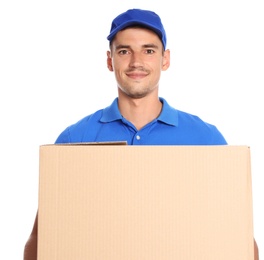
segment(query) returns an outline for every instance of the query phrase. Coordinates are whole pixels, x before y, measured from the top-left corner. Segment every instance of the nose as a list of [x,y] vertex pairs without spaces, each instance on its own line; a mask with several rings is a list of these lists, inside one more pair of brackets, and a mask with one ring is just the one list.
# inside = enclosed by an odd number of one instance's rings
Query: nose
[[130,67],[142,67],[144,62],[143,63],[143,58],[141,53],[135,52],[133,52],[131,56],[130,65]]

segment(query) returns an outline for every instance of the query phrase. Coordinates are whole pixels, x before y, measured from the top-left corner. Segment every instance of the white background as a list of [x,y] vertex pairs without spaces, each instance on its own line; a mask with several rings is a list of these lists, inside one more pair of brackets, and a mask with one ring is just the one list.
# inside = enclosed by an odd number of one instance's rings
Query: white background
[[66,1],[59,0],[33,1],[3,0],[0,4],[0,104],[1,128],[0,198],[1,202],[0,227],[1,241],[0,259],[12,260],[22,259],[24,245],[32,228],[37,208],[38,186],[38,149],[41,144],[53,143],[61,131],[81,118],[111,103],[117,92],[113,73],[109,72],[106,66],[106,52],[108,45],[107,37],[112,19],[121,12],[133,7],[151,9],[160,15],[167,32],[168,40],[168,47],[171,51],[171,66],[168,71],[163,72],[160,87],[160,93],[173,107],[198,115],[204,120],[216,125],[231,145],[247,145],[251,147],[254,226],[255,237],[258,243],[261,257],[264,248],[263,207],[264,189],[263,184],[264,164],[264,146],[263,101],[264,79],[264,15],[263,0],[221,0],[216,1],[202,0],[173,1],[169,0],[135,1],[96,1],[91,4],[87,1]]

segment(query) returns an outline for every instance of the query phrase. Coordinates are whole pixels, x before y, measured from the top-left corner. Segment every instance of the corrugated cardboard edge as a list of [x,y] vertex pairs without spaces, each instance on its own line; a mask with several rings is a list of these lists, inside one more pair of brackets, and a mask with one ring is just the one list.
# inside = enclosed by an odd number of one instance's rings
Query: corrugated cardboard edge
[[49,144],[44,144],[40,146],[56,146],[54,145],[61,146],[67,146],[84,145],[127,145],[127,142],[125,141],[108,141],[104,142],[83,142],[69,143],[65,143]]

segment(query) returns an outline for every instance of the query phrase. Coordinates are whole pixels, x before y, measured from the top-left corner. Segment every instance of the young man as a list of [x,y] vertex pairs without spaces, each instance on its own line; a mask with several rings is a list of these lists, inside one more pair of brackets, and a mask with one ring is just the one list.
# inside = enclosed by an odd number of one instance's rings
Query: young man
[[[196,116],[173,108],[168,104],[164,98],[159,97],[159,84],[161,73],[169,68],[170,64],[170,52],[166,47],[166,34],[159,16],[152,11],[136,9],[131,9],[116,17],[113,21],[108,39],[110,43],[110,49],[107,53],[107,66],[110,72],[114,72],[117,85],[118,96],[109,107],[97,111],[65,129],[57,138],[56,143],[94,142],[113,141],[126,141],[128,145],[226,145],[227,143],[223,136],[214,125],[205,122]],[[25,247],[24,256],[24,260],[36,260],[37,238],[37,217],[30,237]],[[255,243],[255,259],[258,259],[257,247]]]

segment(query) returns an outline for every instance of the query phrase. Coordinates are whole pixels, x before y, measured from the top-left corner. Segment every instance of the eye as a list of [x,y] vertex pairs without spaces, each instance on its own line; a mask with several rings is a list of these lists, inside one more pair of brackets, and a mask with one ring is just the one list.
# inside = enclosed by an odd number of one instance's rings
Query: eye
[[152,54],[156,52],[152,49],[147,49],[146,52],[148,54]]
[[124,50],[120,50],[118,53],[121,55],[125,55],[129,53],[128,50],[122,49]]

